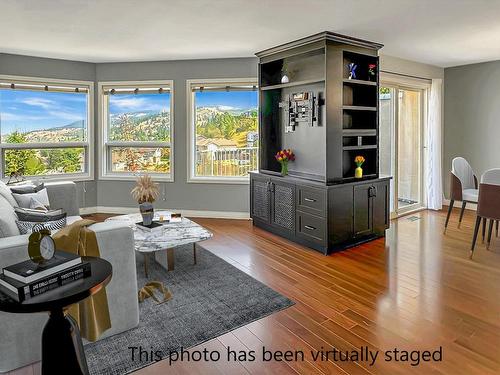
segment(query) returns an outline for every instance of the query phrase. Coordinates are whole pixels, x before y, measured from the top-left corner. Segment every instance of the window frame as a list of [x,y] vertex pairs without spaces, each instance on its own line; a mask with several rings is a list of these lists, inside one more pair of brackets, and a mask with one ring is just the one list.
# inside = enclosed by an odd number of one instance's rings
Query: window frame
[[[186,79],[186,105],[188,123],[187,130],[187,183],[201,183],[249,185],[250,181],[249,175],[244,177],[200,176],[196,176],[195,172],[196,148],[195,142],[196,138],[195,114],[196,108],[195,94],[192,90],[192,86],[207,85],[225,86],[238,84],[255,86],[257,94],[259,96],[258,83],[258,77],[249,77],[245,78],[226,78],[204,79]],[[259,105],[259,98],[257,98],[257,108]]]
[[[174,172],[175,168],[174,157],[174,145],[175,141],[174,134],[174,80],[144,80],[142,81],[106,81],[98,82],[98,101],[99,135],[98,140],[99,180],[133,181],[137,179],[137,176],[145,173],[141,172],[132,173],[126,172],[112,172],[108,167],[109,148],[114,147],[136,147],[140,148],[157,147],[170,147],[170,173],[167,175],[163,173],[151,172],[147,173],[156,180],[163,182],[174,182]],[[169,87],[170,103],[170,142],[150,141],[107,141],[108,123],[108,101],[104,99],[104,91],[107,86],[120,87],[131,87],[144,88],[154,86],[160,86]]]
[[29,179],[34,179],[46,181],[89,181],[94,180],[94,82],[92,81],[61,79],[25,76],[9,75],[0,75],[0,81],[5,81],[16,84],[27,84],[53,86],[58,86],[74,88],[85,88],[88,90],[87,111],[87,137],[85,141],[77,142],[51,143],[45,142],[17,144],[9,144],[0,142],[0,180],[4,181],[8,181],[9,177],[4,176],[5,151],[9,150],[24,149],[30,150],[49,149],[83,148],[85,153],[84,171],[80,173],[67,173],[24,176]]

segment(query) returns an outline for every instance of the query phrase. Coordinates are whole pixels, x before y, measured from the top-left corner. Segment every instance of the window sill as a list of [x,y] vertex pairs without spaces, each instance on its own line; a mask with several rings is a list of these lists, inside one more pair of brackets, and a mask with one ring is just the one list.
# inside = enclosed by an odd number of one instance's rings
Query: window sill
[[[94,181],[94,176],[87,174],[76,174],[72,175],[66,175],[44,176],[24,176],[26,181],[39,181],[40,183],[49,182],[59,182],[63,181],[82,182]],[[6,183],[10,179],[5,177],[0,180]]]
[[218,184],[239,185],[249,185],[250,181],[249,177],[239,178],[229,178],[209,177],[192,177],[188,179],[187,183],[200,184]]
[[[104,181],[136,181],[138,177],[138,176],[127,174],[121,175],[117,175],[107,174],[109,175],[105,175],[99,176],[99,180]],[[174,182],[174,178],[172,175],[168,176],[161,176],[149,173],[147,174],[156,182]]]

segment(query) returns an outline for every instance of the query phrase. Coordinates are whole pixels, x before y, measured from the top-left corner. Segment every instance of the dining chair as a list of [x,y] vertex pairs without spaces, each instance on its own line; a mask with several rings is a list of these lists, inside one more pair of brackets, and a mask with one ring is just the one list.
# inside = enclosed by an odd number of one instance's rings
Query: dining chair
[[[455,200],[462,202],[461,212],[460,213],[458,227],[460,226],[467,203],[478,203],[478,181],[469,163],[462,157],[457,157],[452,160],[452,165],[450,187],[450,202],[445,223],[444,233],[446,231]],[[486,225],[485,220],[483,223],[483,240]]]
[[477,214],[471,249],[470,254],[470,259],[472,259],[473,254],[481,221],[489,220],[489,224],[487,242],[487,249],[489,249],[492,234],[493,224],[496,223],[497,237],[498,235],[498,223],[500,219],[500,168],[495,168],[487,171],[482,175],[479,187],[479,196],[477,208]]

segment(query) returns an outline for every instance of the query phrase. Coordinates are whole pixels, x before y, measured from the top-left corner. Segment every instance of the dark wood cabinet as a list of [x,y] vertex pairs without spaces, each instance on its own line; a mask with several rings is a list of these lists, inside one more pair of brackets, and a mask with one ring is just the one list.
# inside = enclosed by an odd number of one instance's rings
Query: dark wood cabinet
[[[383,45],[329,32],[323,32],[256,53],[259,59],[259,172],[251,172],[251,215],[255,225],[325,253],[340,250],[384,235],[389,225],[389,177],[379,177],[379,126],[378,122],[379,66],[378,51]],[[275,156],[280,149],[292,149],[296,155],[295,161],[289,164],[289,176],[282,177]],[[363,178],[355,178],[356,156],[364,157]]]

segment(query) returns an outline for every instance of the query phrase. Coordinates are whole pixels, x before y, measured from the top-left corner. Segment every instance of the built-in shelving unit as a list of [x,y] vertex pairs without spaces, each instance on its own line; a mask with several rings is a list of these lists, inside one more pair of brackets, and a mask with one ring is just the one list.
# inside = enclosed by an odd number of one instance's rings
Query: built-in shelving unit
[[313,84],[318,83],[324,83],[324,79],[309,79],[311,80],[306,80],[296,81],[285,83],[273,85],[270,85],[261,87],[261,90],[269,90],[286,88],[291,87],[295,87]]

